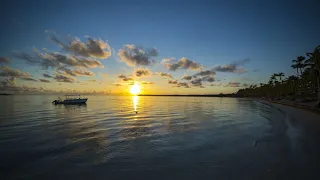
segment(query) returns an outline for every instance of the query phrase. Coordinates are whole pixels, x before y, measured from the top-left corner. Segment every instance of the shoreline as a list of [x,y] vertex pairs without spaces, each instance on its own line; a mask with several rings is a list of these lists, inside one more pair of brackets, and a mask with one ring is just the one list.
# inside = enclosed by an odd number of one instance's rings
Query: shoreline
[[315,106],[310,105],[310,104],[308,105],[296,102],[290,101],[285,102],[283,101],[275,101],[264,99],[257,99],[255,100],[266,102],[266,103],[279,105],[286,106],[293,108],[294,108],[307,111],[315,113],[319,115],[320,115],[320,109],[315,107]]

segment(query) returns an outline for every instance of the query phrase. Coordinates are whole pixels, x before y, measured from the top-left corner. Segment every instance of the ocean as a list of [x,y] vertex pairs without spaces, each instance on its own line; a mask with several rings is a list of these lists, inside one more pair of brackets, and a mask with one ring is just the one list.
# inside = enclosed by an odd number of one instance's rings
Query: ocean
[[202,97],[101,96],[90,95],[86,105],[54,105],[50,103],[57,97],[49,95],[12,95],[8,96],[0,96],[0,179],[221,179],[314,179],[320,176],[320,127],[312,125],[307,121],[288,116],[285,112],[270,105],[255,100],[234,98]]

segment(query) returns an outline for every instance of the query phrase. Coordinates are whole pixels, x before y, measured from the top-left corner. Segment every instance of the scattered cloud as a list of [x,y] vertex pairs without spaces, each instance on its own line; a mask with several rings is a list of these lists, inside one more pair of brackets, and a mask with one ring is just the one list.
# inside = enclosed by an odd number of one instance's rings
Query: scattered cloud
[[1,82],[2,87],[8,87],[15,86],[16,85],[15,78],[13,77],[9,77],[11,78],[7,78],[2,81]]
[[175,58],[171,57],[172,58],[164,58],[162,59],[161,64],[163,64],[163,65],[167,63],[169,63],[175,61]]
[[0,57],[0,64],[9,64],[10,63],[10,59],[5,57]]
[[130,45],[128,44],[126,45],[118,51],[118,56],[119,56],[121,61],[126,63],[127,65],[131,67],[138,66],[146,66],[151,65],[156,61],[150,58],[155,57],[158,55],[158,51],[154,48],[148,49],[146,50],[142,48],[140,48],[134,45]]
[[58,82],[60,82],[73,83],[77,80],[76,79],[70,76],[61,74],[58,74],[54,76],[53,79],[54,79]]
[[128,77],[124,75],[119,75],[118,77],[121,81],[125,82],[134,81],[134,79],[130,77]]
[[39,80],[29,77],[24,77],[26,78],[21,78],[21,80],[29,81],[33,81],[37,82]]
[[188,81],[192,79],[194,77],[186,75],[185,75],[180,79],[184,80],[188,80]]
[[41,53],[36,49],[34,49],[36,56],[42,60],[41,62],[35,61],[38,63],[42,66],[46,68],[51,67],[53,68],[62,66],[66,66],[82,68],[91,68],[104,67],[102,63],[101,62],[90,58],[68,55],[64,55],[60,53],[56,52],[45,52]]
[[90,82],[96,82],[96,80],[87,80]]
[[226,84],[225,87],[241,87],[241,83],[239,82],[230,82]]
[[190,88],[189,84],[185,82],[179,82],[178,84],[177,82],[177,87],[179,87]]
[[202,78],[197,78],[192,80],[189,82],[193,85],[191,86],[199,87],[203,87],[202,82],[203,81]]
[[245,65],[243,64],[247,63],[251,60],[248,58],[240,61],[238,61],[234,62],[230,64],[224,65],[220,65],[213,68],[214,71],[220,72],[224,72],[239,73],[244,73],[248,71],[240,66]]
[[69,41],[70,42],[65,43],[58,39],[56,36],[52,35],[51,37],[50,35],[50,39],[57,44],[64,50],[75,53],[77,55],[88,57],[103,59],[108,59],[111,55],[111,49],[109,45],[106,41],[99,39],[92,38],[87,36],[87,40],[86,42],[82,42],[79,38],[75,37],[71,37]]
[[32,56],[26,53],[22,52],[21,52],[14,50],[15,51],[11,51],[13,52],[13,56],[15,56],[15,57],[26,61],[27,62],[32,64],[39,63],[39,58],[38,58],[34,56]]
[[211,70],[204,70],[206,71],[202,71],[193,75],[193,77],[204,76],[212,76],[216,74],[215,71]]
[[30,77],[30,74],[26,72],[21,72],[20,70],[12,69],[7,66],[2,66],[4,67],[0,67],[0,76],[3,77],[7,77],[22,78],[26,78]]
[[165,67],[171,71],[175,71],[179,69],[197,70],[201,70],[202,66],[194,61],[187,59],[189,58],[184,57],[182,58],[177,62],[176,63],[171,61],[167,62],[168,63],[163,63]]
[[253,69],[252,72],[259,72],[261,70],[257,69]]
[[144,85],[150,85],[155,84],[153,82],[141,81],[140,83]]
[[215,78],[214,77],[209,75],[210,76],[205,76],[201,78],[203,80],[201,81],[214,82],[215,80]]
[[40,82],[50,83],[52,81],[45,79],[39,79]]
[[58,72],[61,73],[67,74],[71,76],[94,76],[94,73],[90,71],[83,69],[76,69],[72,70],[65,67],[60,67],[59,69],[58,67]]
[[155,75],[158,75],[162,77],[166,77],[172,79],[173,78],[171,74],[162,72],[156,72]]
[[149,69],[145,68],[137,68],[136,70],[135,68],[134,75],[137,77],[143,77],[150,76],[151,75],[151,71]]
[[52,78],[52,76],[48,74],[44,73],[43,75],[42,73],[43,77],[48,78]]
[[169,80],[168,83],[171,84],[178,84],[178,81],[176,80]]

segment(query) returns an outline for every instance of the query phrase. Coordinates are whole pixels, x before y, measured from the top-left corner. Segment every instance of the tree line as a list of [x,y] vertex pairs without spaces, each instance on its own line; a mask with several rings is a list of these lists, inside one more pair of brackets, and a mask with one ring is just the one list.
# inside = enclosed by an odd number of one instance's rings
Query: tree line
[[305,102],[318,101],[316,106],[320,107],[320,44],[311,52],[305,54],[305,56],[298,56],[296,59],[292,60],[292,64],[291,67],[296,70],[296,75],[292,75],[284,78],[285,74],[283,72],[275,73],[271,75],[269,81],[265,83],[261,83],[258,85],[251,85],[249,88],[241,89],[235,94],[239,97],[263,97],[275,100],[286,99]]

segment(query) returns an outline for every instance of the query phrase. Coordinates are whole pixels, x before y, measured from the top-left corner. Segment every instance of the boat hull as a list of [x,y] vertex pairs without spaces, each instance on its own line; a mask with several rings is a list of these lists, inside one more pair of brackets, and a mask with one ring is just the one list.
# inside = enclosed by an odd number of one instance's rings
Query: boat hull
[[58,100],[53,101],[54,104],[85,104],[87,102],[87,98],[82,98],[84,99],[69,99],[61,101],[56,101]]

